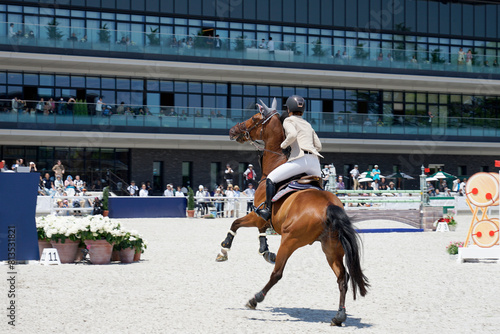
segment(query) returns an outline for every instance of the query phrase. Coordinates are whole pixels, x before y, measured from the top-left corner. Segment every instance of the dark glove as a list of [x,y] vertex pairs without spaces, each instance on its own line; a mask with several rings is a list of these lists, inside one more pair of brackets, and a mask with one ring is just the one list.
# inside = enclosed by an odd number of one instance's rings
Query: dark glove
[[290,155],[291,151],[291,147],[289,146],[287,147],[283,149],[282,148],[282,153],[288,158]]

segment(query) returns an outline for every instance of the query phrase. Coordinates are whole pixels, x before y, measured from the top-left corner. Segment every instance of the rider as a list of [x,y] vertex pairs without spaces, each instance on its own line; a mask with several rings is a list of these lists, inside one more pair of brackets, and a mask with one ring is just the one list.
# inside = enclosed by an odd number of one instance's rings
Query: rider
[[312,127],[302,116],[305,108],[305,101],[303,97],[296,95],[291,95],[286,102],[287,111],[289,116],[284,120],[283,125],[286,138],[280,145],[285,155],[289,154],[288,161],[275,169],[267,176],[266,185],[266,199],[264,207],[257,210],[255,212],[265,220],[269,220],[271,216],[271,209],[272,201],[275,191],[275,184],[299,174],[304,173],[308,175],[321,176],[321,169],[319,159],[322,156],[318,153],[322,147],[320,140]]

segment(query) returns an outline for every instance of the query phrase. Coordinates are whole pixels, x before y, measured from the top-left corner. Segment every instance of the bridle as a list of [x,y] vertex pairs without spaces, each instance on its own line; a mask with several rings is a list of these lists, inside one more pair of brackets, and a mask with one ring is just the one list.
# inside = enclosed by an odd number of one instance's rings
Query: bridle
[[[241,136],[252,145],[259,151],[265,151],[279,155],[284,155],[283,153],[270,150],[266,149],[260,144],[255,141],[258,140],[262,140],[263,136],[262,137],[264,126],[273,116],[279,114],[276,110],[270,114],[266,118],[262,117],[259,121],[255,121],[254,117],[252,115],[252,120],[255,123],[251,127],[247,128],[245,122],[241,122],[236,125],[237,129]],[[250,132],[261,125],[260,138],[254,139],[251,136]]]

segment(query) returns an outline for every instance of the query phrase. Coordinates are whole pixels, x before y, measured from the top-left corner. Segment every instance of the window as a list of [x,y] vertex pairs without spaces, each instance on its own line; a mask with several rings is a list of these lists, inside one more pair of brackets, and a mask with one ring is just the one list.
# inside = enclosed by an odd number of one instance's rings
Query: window
[[183,162],[182,163],[182,185],[185,186],[191,186],[192,188],[192,167],[193,163],[190,161],[185,161]]
[[467,166],[463,165],[459,166],[458,167],[458,176],[466,176],[467,174]]

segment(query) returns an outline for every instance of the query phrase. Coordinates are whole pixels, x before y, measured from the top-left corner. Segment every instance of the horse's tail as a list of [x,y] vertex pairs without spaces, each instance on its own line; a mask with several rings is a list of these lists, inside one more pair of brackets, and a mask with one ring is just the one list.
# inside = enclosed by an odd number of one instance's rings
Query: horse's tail
[[360,248],[358,239],[359,237],[343,208],[332,204],[327,207],[327,225],[332,233],[337,232],[339,239],[344,250],[346,266],[351,277],[351,282],[353,293],[353,298],[356,299],[357,288],[359,288],[359,292],[361,296],[365,296],[369,285],[367,277],[363,274],[360,263]]

